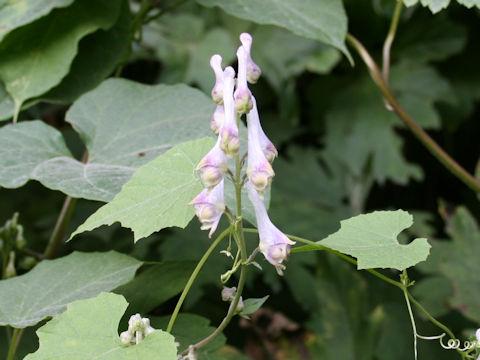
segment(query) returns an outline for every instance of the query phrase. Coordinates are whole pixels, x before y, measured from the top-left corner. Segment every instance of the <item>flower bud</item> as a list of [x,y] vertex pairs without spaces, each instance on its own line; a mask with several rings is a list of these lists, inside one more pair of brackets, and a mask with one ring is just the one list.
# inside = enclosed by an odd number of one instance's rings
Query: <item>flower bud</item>
[[219,131],[224,121],[225,117],[225,113],[224,108],[222,105],[218,105],[213,115],[210,123],[210,127],[213,132],[217,135],[219,134]]
[[242,33],[240,36],[240,41],[241,41],[247,55],[247,81],[253,84],[256,83],[261,75],[261,70],[259,66],[252,60],[251,56],[252,36],[247,33]]
[[14,251],[10,251],[9,255],[9,259],[6,267],[4,275],[5,279],[11,278],[16,276],[17,275],[15,267],[15,253]]
[[217,142],[213,148],[207,153],[197,166],[196,170],[198,170],[203,183],[209,190],[221,182],[228,167],[226,155],[225,154],[220,147],[221,138],[219,135]]
[[222,58],[220,55],[216,54],[211,57],[210,61],[210,65],[213,70],[215,74],[216,81],[211,93],[213,101],[219,105],[223,104],[223,71],[221,66]]
[[131,334],[127,331],[125,331],[120,334],[120,342],[121,342],[123,346],[129,346],[132,344],[132,340],[133,338]]
[[238,65],[237,87],[234,94],[235,106],[235,110],[242,114],[247,114],[251,110],[253,106],[252,99],[252,95],[248,87],[247,82],[247,55],[245,50],[243,46],[240,46],[237,51]]
[[136,331],[142,331],[143,329],[143,324],[141,316],[138,313],[132,316],[131,316],[128,322],[129,325],[128,330],[129,333],[132,334]]
[[145,337],[149,335],[156,330],[153,327],[149,326],[147,326],[144,331],[144,333]]
[[230,288],[224,287],[221,293],[222,299],[222,301],[233,301],[237,289],[234,287]]
[[290,253],[290,246],[295,244],[272,223],[269,218],[263,201],[253,186],[249,181],[246,185],[249,199],[254,206],[260,240],[259,245],[259,249],[263,254],[268,262],[275,266],[278,274],[283,275],[282,271],[286,267],[281,263],[288,258]]
[[189,204],[194,206],[195,212],[201,224],[201,229],[206,230],[210,229],[209,238],[214,233],[225,209],[224,198],[224,179],[210,191],[205,189],[193,200]]

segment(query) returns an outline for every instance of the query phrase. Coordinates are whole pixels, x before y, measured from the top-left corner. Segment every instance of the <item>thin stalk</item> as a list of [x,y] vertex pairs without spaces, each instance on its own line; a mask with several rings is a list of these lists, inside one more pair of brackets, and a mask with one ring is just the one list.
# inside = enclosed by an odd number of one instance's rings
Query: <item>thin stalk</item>
[[178,301],[169,321],[166,332],[170,333],[172,329],[180,310],[187,295],[190,289],[201,270],[208,258],[216,247],[222,240],[223,238],[231,232],[233,226],[230,226],[219,235],[210,246],[204,254],[198,263],[196,267],[192,273]]
[[391,47],[395,37],[402,9],[403,4],[402,0],[397,0],[389,30],[383,46],[383,52],[382,73],[385,83],[388,83],[389,74],[390,66],[390,57]]
[[62,208],[56,222],[55,226],[43,255],[45,259],[46,258],[54,258],[60,248],[66,232],[69,223],[75,207],[77,200],[78,199],[67,196],[64,201]]
[[346,39],[349,44],[357,51],[369,70],[372,78],[382,92],[385,99],[396,114],[428,150],[449,170],[469,187],[476,192],[480,192],[480,182],[476,179],[452,158],[415,122],[400,104],[385,81],[377,65],[362,43],[351,34],[347,34]]
[[14,328],[13,334],[11,339],[10,342],[8,354],[6,360],[14,360],[15,355],[18,344],[17,338],[20,332],[20,329],[16,328]]
[[417,360],[418,356],[417,349],[417,341],[418,333],[417,335],[416,325],[411,306],[409,299],[409,294],[405,285],[404,284],[402,289],[407,306],[408,311],[411,322],[412,330],[413,330],[414,344],[414,359]]

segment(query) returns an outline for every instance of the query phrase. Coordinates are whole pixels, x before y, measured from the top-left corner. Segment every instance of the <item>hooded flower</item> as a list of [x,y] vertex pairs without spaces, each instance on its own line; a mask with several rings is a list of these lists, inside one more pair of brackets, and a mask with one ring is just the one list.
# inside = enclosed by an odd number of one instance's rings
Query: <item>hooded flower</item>
[[213,148],[204,156],[197,166],[196,170],[199,171],[202,181],[207,188],[210,189],[220,183],[223,179],[228,167],[227,158],[225,154],[220,147],[221,137],[219,136],[217,141]]
[[240,46],[237,51],[238,67],[237,83],[237,87],[234,94],[235,104],[235,109],[241,114],[247,114],[251,110],[253,106],[252,99],[252,95],[248,87],[247,80],[247,55],[246,51],[243,46]]
[[213,70],[215,74],[216,81],[211,93],[213,101],[219,105],[223,104],[223,85],[224,82],[223,77],[223,71],[221,66],[222,58],[220,55],[216,54],[211,57],[210,61],[210,65]]
[[224,196],[224,180],[223,180],[211,190],[205,189],[196,197],[189,204],[194,206],[195,212],[199,220],[202,224],[201,229],[206,230],[210,229],[209,238],[214,233],[225,209]]
[[278,154],[277,150],[273,144],[268,138],[264,132],[261,126],[255,97],[252,96],[252,100],[253,106],[252,110],[247,114],[247,123],[255,128],[258,135],[258,139],[262,150],[264,154],[271,164],[275,158]]
[[252,36],[247,33],[242,33],[240,36],[240,40],[246,52],[247,56],[247,81],[253,84],[257,82],[261,74],[261,70],[259,66],[253,61],[251,56]]
[[260,195],[262,197],[264,192],[268,186],[270,186],[274,173],[273,169],[262,148],[260,140],[260,133],[262,133],[258,119],[258,112],[256,117],[254,114],[247,116],[248,138],[248,142],[247,175],[251,184]]
[[221,139],[220,147],[228,157],[233,157],[237,155],[240,145],[240,141],[238,137],[238,128],[237,124],[233,98],[234,80],[235,72],[232,67],[227,67],[224,72],[224,86],[223,93],[224,115],[224,121],[223,121],[219,131]]
[[287,259],[290,253],[290,246],[296,243],[291,240],[276,227],[270,220],[268,216],[264,202],[260,197],[257,192],[251,184],[248,181],[245,185],[247,189],[249,198],[254,207],[259,235],[259,248],[269,263],[273,264],[280,276],[285,267],[282,262]]
[[210,127],[213,132],[217,135],[218,135],[221,127],[224,121],[225,115],[224,106],[222,105],[217,105],[216,109],[213,115],[210,123]]

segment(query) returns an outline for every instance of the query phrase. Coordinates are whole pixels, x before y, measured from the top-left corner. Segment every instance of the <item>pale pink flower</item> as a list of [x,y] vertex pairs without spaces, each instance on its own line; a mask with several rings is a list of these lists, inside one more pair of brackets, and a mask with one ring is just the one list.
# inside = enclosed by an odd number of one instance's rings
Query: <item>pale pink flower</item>
[[223,180],[210,191],[205,189],[196,197],[189,204],[194,206],[195,212],[199,220],[202,224],[200,229],[205,230],[210,229],[209,238],[214,233],[225,209],[224,196],[224,180]]
[[261,70],[259,66],[253,61],[251,56],[252,36],[248,33],[242,33],[240,36],[240,40],[246,52],[247,56],[247,81],[253,84],[257,82],[261,74]]
[[281,263],[288,258],[290,253],[290,246],[296,243],[291,240],[276,227],[269,219],[264,202],[260,197],[254,187],[248,181],[245,186],[246,186],[248,192],[248,196],[255,209],[256,218],[260,242],[259,243],[259,249],[270,263],[275,266],[277,271],[281,276],[285,266]]
[[248,87],[247,80],[247,55],[246,51],[243,46],[240,46],[237,51],[238,66],[237,83],[237,87],[234,94],[235,104],[235,108],[239,113],[243,114],[247,114],[251,110],[253,106],[252,99],[252,95]]
[[209,189],[211,189],[222,181],[226,172],[228,168],[227,159],[226,155],[220,147],[221,137],[219,136],[217,141],[213,148],[204,156],[197,166],[195,170],[199,171],[200,177],[205,186]]
[[238,129],[233,98],[234,80],[235,72],[232,67],[227,67],[224,72],[224,86],[223,93],[224,115],[224,120],[219,131],[221,139],[220,147],[228,157],[233,157],[237,155],[240,147],[240,141],[238,135]]
[[247,174],[252,186],[258,191],[260,196],[263,197],[263,193],[270,185],[274,175],[274,171],[263,150],[260,141],[260,131],[258,117],[247,115],[248,141]]
[[215,74],[216,81],[211,93],[213,101],[219,105],[223,104],[223,88],[224,84],[223,77],[223,71],[221,66],[222,60],[222,56],[216,54],[211,57],[210,61],[210,65],[213,70]]
[[247,114],[247,122],[249,127],[252,126],[255,128],[258,135],[258,139],[262,150],[269,162],[272,163],[275,158],[278,154],[277,150],[273,144],[268,138],[264,132],[261,126],[255,97],[252,96],[252,100],[253,106],[252,110]]

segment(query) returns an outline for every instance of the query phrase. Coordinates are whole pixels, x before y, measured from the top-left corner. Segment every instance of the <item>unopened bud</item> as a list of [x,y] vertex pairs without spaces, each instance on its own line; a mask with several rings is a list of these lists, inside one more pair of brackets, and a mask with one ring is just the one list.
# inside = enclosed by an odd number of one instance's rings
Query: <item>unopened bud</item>
[[224,301],[233,301],[236,291],[236,287],[229,288],[225,287],[224,287],[221,293],[222,299]]
[[240,113],[242,114],[246,114],[250,112],[250,111],[253,107],[253,103],[251,98],[251,94],[250,89],[247,88],[243,89],[237,89],[235,92],[234,98],[235,104],[235,110]]
[[4,275],[6,279],[14,277],[18,274],[16,274],[15,263],[15,252],[13,251],[12,250],[9,254],[9,260],[7,265],[5,269],[5,273]]
[[153,327],[149,326],[147,326],[144,331],[145,337],[149,335],[154,331],[156,330]]
[[221,142],[220,145],[221,148],[228,157],[234,157],[237,155],[240,148],[240,141],[237,134],[229,129],[227,128],[226,128],[222,130]]
[[120,340],[123,346],[130,346],[132,343],[132,335],[127,331],[125,331],[120,334]]
[[128,331],[132,334],[137,331],[139,331],[143,330],[143,324],[141,316],[138,313],[130,317],[128,324],[129,324],[129,328]]
[[259,66],[253,61],[251,56],[252,36],[247,33],[242,33],[240,36],[240,40],[246,52],[247,56],[247,81],[253,84],[256,83],[261,75],[261,70]]

